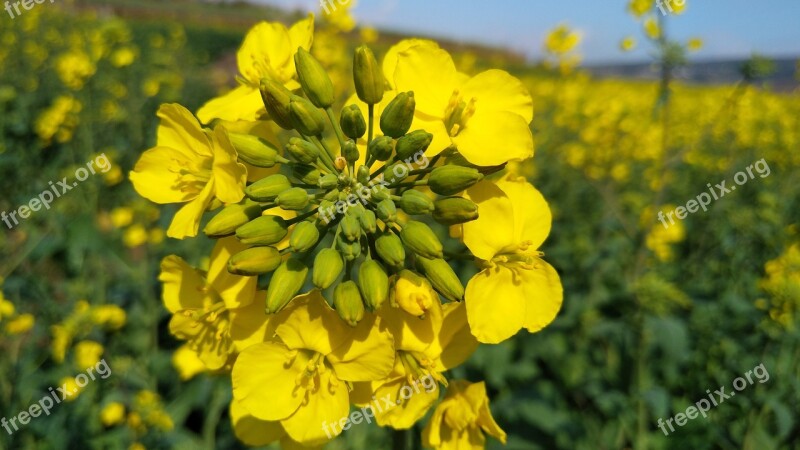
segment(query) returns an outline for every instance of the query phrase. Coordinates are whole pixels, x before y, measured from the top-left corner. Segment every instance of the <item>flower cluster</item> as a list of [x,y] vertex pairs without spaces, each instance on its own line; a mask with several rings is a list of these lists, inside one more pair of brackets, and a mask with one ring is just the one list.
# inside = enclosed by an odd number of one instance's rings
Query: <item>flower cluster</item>
[[[375,414],[377,424],[405,430],[423,418],[439,398],[438,390],[424,391],[403,402],[401,389],[426,377],[452,389],[435,414],[428,442],[436,448],[453,448],[463,441],[482,449],[483,431],[505,441],[505,435],[492,420],[484,387],[447,379],[447,371],[463,363],[480,343],[501,343],[523,328],[534,333],[549,324],[559,311],[563,295],[559,277],[538,251],[550,231],[551,215],[544,197],[529,183],[504,172],[506,163],[532,157],[532,99],[520,81],[502,70],[489,70],[471,77],[458,71],[450,55],[431,40],[403,40],[388,51],[381,65],[366,45],[355,49],[353,76],[356,94],[343,102],[323,65],[310,53],[314,25],[313,16],[290,27],[262,22],[249,31],[237,56],[240,86],[202,106],[196,116],[179,104],[162,105],[156,146],[144,153],[130,176],[138,193],[156,203],[183,203],[166,234],[179,239],[197,236],[206,211],[216,211],[203,228],[204,235],[217,240],[207,270],[199,270],[174,254],[160,264],[164,303],[171,313],[170,332],[187,343],[176,360],[185,379],[197,373],[198,360],[207,371],[231,372],[233,392],[231,415],[238,438],[249,445],[263,445],[279,440],[286,445],[319,446],[342,432],[342,427],[324,428],[348,416],[349,407],[369,405],[376,397],[388,397],[399,406]],[[455,259],[474,259],[480,271],[465,286],[453,268]],[[447,232],[456,239],[442,243]]]

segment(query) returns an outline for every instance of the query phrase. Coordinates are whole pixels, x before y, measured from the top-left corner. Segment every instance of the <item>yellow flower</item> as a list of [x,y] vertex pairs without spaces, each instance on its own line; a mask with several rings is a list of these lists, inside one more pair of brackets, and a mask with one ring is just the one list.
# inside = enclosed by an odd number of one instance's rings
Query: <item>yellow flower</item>
[[691,38],[687,43],[687,47],[689,51],[699,51],[703,46],[703,40],[699,38]]
[[172,357],[172,362],[173,366],[177,371],[181,380],[186,381],[201,373],[206,372],[206,367],[202,360],[198,356],[196,352],[190,349],[188,345],[183,345],[175,351]]
[[171,417],[165,412],[159,395],[153,391],[147,390],[143,390],[138,392],[134,399],[133,407],[137,412],[142,425],[148,425],[164,431],[168,431],[174,429],[174,423]]
[[363,43],[368,44],[376,42],[380,36],[378,30],[372,27],[362,27],[360,30],[360,38]]
[[12,335],[22,334],[27,332],[33,327],[35,323],[35,319],[33,315],[25,313],[27,314],[22,314],[8,321],[5,326],[6,332]]
[[525,159],[533,156],[533,141],[529,124],[533,116],[532,100],[528,91],[518,79],[501,70],[488,70],[471,78],[458,72],[450,54],[429,41],[414,40],[400,42],[387,55],[384,68],[386,76],[400,92],[413,91],[415,95],[416,111],[412,129],[424,129],[435,136],[429,150],[431,157],[454,145],[470,163],[481,166],[499,165],[515,159]]
[[103,346],[99,343],[94,341],[86,340],[77,343],[74,348],[75,354],[75,361],[77,368],[84,370],[95,365],[100,359],[104,351]]
[[474,352],[478,344],[470,332],[467,322],[466,309],[463,303],[450,303],[442,305],[437,300],[423,320],[385,303],[378,313],[381,320],[381,327],[390,332],[395,342],[396,357],[393,372],[385,379],[368,383],[356,383],[353,390],[353,402],[359,406],[364,406],[373,402],[375,398],[390,398],[393,408],[372,408],[377,423],[381,426],[390,426],[396,429],[408,429],[424,416],[439,397],[438,384],[448,385],[442,373],[461,364]]
[[355,7],[357,3],[357,0],[347,0],[345,3],[339,2],[322,3],[322,16],[326,23],[335,29],[342,32],[348,32],[353,30],[356,26],[356,22],[351,13],[351,9]]
[[135,61],[136,57],[136,52],[134,48],[128,47],[123,47],[113,52],[110,57],[111,64],[115,67],[119,68],[129,66]]
[[648,12],[652,8],[653,4],[653,0],[630,0],[627,8],[629,12],[637,18],[642,16]]
[[545,49],[549,52],[553,54],[559,55],[567,53],[574,49],[580,42],[581,38],[579,34],[570,30],[567,26],[562,24],[553,29],[547,36],[545,42]]
[[0,321],[5,317],[11,317],[15,312],[15,308],[13,304],[4,298],[2,292],[0,292]]
[[644,29],[645,33],[649,38],[654,39],[659,39],[661,35],[661,28],[658,22],[655,18],[651,16],[646,19],[644,23]]
[[620,43],[620,46],[621,50],[626,52],[629,51],[633,50],[636,46],[636,41],[634,37],[628,36],[629,37],[625,37]]
[[422,434],[423,446],[438,450],[481,450],[485,448],[486,434],[494,437],[504,444],[506,443],[506,433],[501,429],[492,416],[484,382],[472,383],[462,380],[458,380],[451,383],[441,404],[437,407]]
[[115,305],[102,305],[91,308],[92,321],[97,324],[105,326],[108,330],[117,330],[121,328],[125,325],[127,318],[125,310]]
[[111,427],[122,423],[125,419],[125,409],[124,405],[118,402],[111,402],[102,409],[100,415],[101,422],[107,427]]
[[236,203],[244,197],[243,189],[246,179],[246,168],[236,161],[237,155],[223,127],[217,126],[213,132],[204,130],[188,110],[177,104],[162,105],[158,112],[161,122],[158,131],[157,146],[146,151],[140,158],[130,176],[134,187],[140,195],[156,203],[188,203],[177,212],[167,232],[167,236],[179,239],[197,234],[202,215],[215,198],[226,203]]
[[125,230],[123,234],[123,241],[124,245],[130,248],[134,248],[142,245],[147,242],[148,237],[147,232],[143,225],[137,223]]
[[34,124],[34,130],[41,139],[49,143],[54,138],[60,142],[67,142],[71,137],[72,131],[78,123],[77,115],[82,109],[82,104],[77,100],[70,96],[59,96],[54,101],[52,105],[41,113],[37,118]]
[[298,22],[288,29],[283,24],[276,22],[260,22],[249,30],[237,55],[238,68],[241,75],[238,80],[240,85],[229,92],[208,102],[198,110],[197,116],[204,124],[216,118],[228,121],[246,120],[253,121],[265,110],[259,90],[260,81],[266,77],[291,89],[299,87],[296,77],[296,71],[293,57],[298,48],[310,49],[313,40],[314,18],[311,16]]
[[230,414],[231,420],[236,437],[245,444],[252,447],[263,447],[277,441],[281,442],[281,448],[289,450],[321,450],[323,446],[306,446],[292,440],[278,421],[267,421],[261,420],[248,413],[246,409],[238,402],[234,399],[231,403],[230,408]]
[[80,90],[88,79],[95,73],[96,67],[88,55],[80,51],[70,51],[57,58],[55,62],[55,68],[58,75],[62,82],[68,87],[74,90]]
[[113,225],[117,228],[122,228],[127,226],[131,224],[133,219],[134,213],[133,209],[129,207],[117,207],[112,210],[110,214],[110,218]]
[[394,283],[394,289],[392,292],[392,303],[398,306],[407,313],[417,317],[422,316],[431,308],[439,304],[439,297],[427,279],[408,270],[403,270],[397,276]]
[[466,286],[465,299],[470,327],[474,336],[482,343],[499,343],[512,336],[524,327],[530,332],[539,331],[553,320],[561,307],[563,292],[558,274],[548,263],[541,259],[542,253],[537,250],[549,234],[552,219],[548,205],[538,190],[523,180],[515,180],[508,176],[496,183],[486,180],[480,182],[467,191],[467,196],[478,205],[479,219],[463,224],[463,241],[472,253],[483,262],[485,269],[473,277]]
[[391,336],[378,328],[378,318],[370,313],[355,327],[347,326],[316,290],[296,298],[283,310],[269,320],[275,323],[274,335],[278,339],[250,346],[239,355],[233,367],[232,376],[234,398],[255,418],[267,421],[279,421],[290,438],[305,445],[319,445],[341,433],[342,429],[334,426],[326,432],[326,425],[337,424],[349,414],[349,397],[347,382],[375,381],[385,378],[392,370],[395,351]]
[[61,379],[59,385],[66,387],[65,392],[69,393],[65,400],[68,401],[73,401],[77,399],[80,393],[84,387],[79,386],[76,382],[74,378],[70,377],[66,377]]
[[162,261],[160,279],[163,283],[163,300],[167,308],[173,315],[169,325],[171,333],[181,339],[188,341],[188,345],[210,370],[221,369],[237,350],[241,350],[251,343],[263,341],[266,316],[263,311],[265,301],[255,301],[256,291],[256,278],[230,274],[227,269],[227,263],[231,255],[245,249],[234,237],[219,240],[212,253],[209,271],[205,274],[193,268],[176,255],[168,256]]
[[120,183],[122,181],[123,177],[122,169],[118,165],[114,165],[108,172],[103,175],[104,181],[108,186],[113,186]]

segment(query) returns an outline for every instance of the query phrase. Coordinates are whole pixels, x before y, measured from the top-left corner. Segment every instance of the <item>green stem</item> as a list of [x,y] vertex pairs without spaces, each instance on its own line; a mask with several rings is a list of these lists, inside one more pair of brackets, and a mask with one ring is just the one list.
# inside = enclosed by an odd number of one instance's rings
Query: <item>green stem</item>
[[339,123],[335,120],[335,116],[333,111],[331,107],[326,108],[326,112],[335,132],[341,148],[343,148],[345,143],[343,132]]

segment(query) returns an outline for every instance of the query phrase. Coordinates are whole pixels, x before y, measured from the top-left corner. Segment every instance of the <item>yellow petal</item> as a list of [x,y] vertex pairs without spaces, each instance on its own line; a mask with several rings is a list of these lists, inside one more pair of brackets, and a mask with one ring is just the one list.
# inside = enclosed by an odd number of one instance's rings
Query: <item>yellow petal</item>
[[207,277],[208,283],[224,301],[227,309],[232,309],[247,306],[253,302],[257,281],[256,277],[248,277],[231,274],[227,269],[227,263],[232,255],[246,249],[248,246],[242,245],[234,236],[218,240],[210,257],[210,264]]
[[197,235],[199,228],[199,224],[203,214],[210,203],[214,196],[214,182],[212,178],[205,186],[198,196],[180,209],[175,215],[167,232],[167,236],[176,239],[182,239],[186,237],[193,237]]
[[528,122],[517,114],[508,112],[495,112],[485,111],[478,107],[474,116],[470,118],[467,124],[453,140],[461,154],[470,162],[479,166],[497,166],[512,160],[523,160],[532,157],[534,153],[533,138]]
[[434,135],[433,139],[425,154],[429,157],[435,156],[454,144],[445,126],[443,119],[436,117],[429,116],[423,113],[416,113],[410,130],[417,130],[422,129]]
[[529,124],[533,117],[533,101],[528,90],[521,81],[507,72],[493,69],[481,73],[468,80],[462,87],[462,94],[467,99],[475,98],[477,101],[476,106],[483,113],[511,112],[520,116]]
[[276,324],[276,333],[287,346],[292,349],[309,349],[327,356],[349,338],[352,332],[352,328],[345,324],[334,310],[327,303],[318,290],[314,290],[307,294],[296,297],[289,305],[270,319]]
[[437,301],[422,320],[400,308],[392,306],[389,301],[384,303],[378,313],[381,319],[381,327],[385,328],[393,337],[396,350],[401,350],[411,352],[426,352],[436,338],[437,334],[442,326],[442,305]]
[[346,384],[336,379],[333,371],[327,370],[319,374],[317,390],[308,393],[307,400],[292,416],[280,421],[287,433],[293,440],[305,445],[319,445],[333,438],[342,431],[342,426],[334,428],[329,425],[340,422],[344,418],[348,417],[349,409],[349,398]]
[[484,270],[473,277],[468,283],[466,288],[465,299],[469,324],[473,335],[482,343],[496,344],[509,338],[518,332],[523,326],[526,315],[526,300],[521,278],[518,271],[513,271],[507,267],[498,265],[493,268]]
[[196,197],[199,192],[192,190],[183,190],[175,188],[179,181],[181,175],[171,169],[175,164],[176,160],[182,162],[188,162],[185,153],[180,153],[169,147],[154,147],[143,153],[130,174],[130,179],[137,193],[151,201],[161,204],[186,202]]
[[292,52],[295,52],[300,46],[306,50],[310,50],[313,42],[314,34],[314,14],[309,14],[308,17],[297,22],[290,27],[289,32]]
[[232,343],[225,333],[226,324],[222,321],[197,321],[190,317],[182,314],[175,314],[170,318],[169,327],[170,332],[179,339],[188,341],[189,348],[196,353],[198,357],[209,370],[219,370],[227,364],[233,351]]
[[266,111],[259,91],[254,87],[247,85],[243,85],[237,87],[226,93],[210,100],[203,105],[197,112],[197,117],[204,123],[209,123],[215,119],[219,119],[227,121],[254,121]]
[[445,50],[424,45],[416,45],[398,53],[397,66],[394,75],[395,88],[401,92],[413,91],[415,94],[416,110],[434,117],[442,117],[455,88],[457,74],[456,69],[451,57]]
[[399,53],[403,52],[415,46],[425,46],[433,48],[439,48],[438,44],[434,41],[414,38],[415,39],[405,39],[392,46],[387,52],[384,57],[382,65],[382,70],[392,89],[394,89],[394,77]]
[[[423,418],[432,405],[438,400],[439,395],[438,386],[432,378],[433,383],[429,384],[433,388],[426,388],[419,380],[415,386],[409,385],[406,377],[400,377],[392,380],[380,386],[374,393],[376,400],[372,400],[370,406],[377,422],[381,426],[389,426],[395,429],[407,429]],[[391,404],[388,405],[382,400],[387,397]]]
[[275,421],[272,422],[260,420],[250,415],[244,407],[234,399],[231,403],[230,408],[231,421],[233,426],[236,437],[245,444],[249,446],[265,446],[282,438],[286,434],[279,422]]
[[507,176],[497,182],[497,186],[506,194],[514,207],[514,243],[529,241],[531,250],[538,249],[548,236],[551,228],[552,216],[549,206],[541,193],[523,178],[516,179]]
[[443,306],[444,314],[444,320],[438,338],[438,344],[443,349],[437,363],[437,370],[442,371],[451,369],[464,363],[472,354],[477,349],[478,343],[476,339],[472,335],[468,324],[467,315],[467,309],[464,302],[450,303]]
[[164,258],[161,263],[161,271],[158,280],[162,282],[162,299],[166,307],[170,312],[175,313],[181,310],[201,307],[205,296],[203,294],[206,284],[200,273],[178,256],[171,255]]
[[215,190],[215,196],[223,202],[228,203],[238,203],[244,196],[244,186],[246,183],[247,174],[244,165],[237,162],[237,155],[223,126],[216,126],[212,135],[212,143],[214,152],[213,171]]
[[283,83],[291,79],[294,73],[294,65],[291,59],[293,55],[292,44],[289,33],[284,25],[276,22],[260,22],[249,30],[237,55],[238,66],[241,74],[252,86],[257,86],[262,77],[269,76],[279,83]]
[[395,349],[392,337],[388,332],[380,330],[376,323],[377,317],[369,313],[355,328],[351,328],[346,340],[325,357],[331,364],[340,379],[353,382],[379,380],[385,378],[392,370],[395,360]]
[[462,228],[462,238],[464,243],[475,256],[484,260],[490,260],[501,251],[515,245],[514,239],[514,206],[505,193],[493,181],[483,180],[466,191],[465,196],[477,204],[479,213],[478,219],[464,224]]
[[264,310],[266,295],[266,291],[258,291],[254,301],[250,304],[242,308],[233,309],[229,312],[230,322],[230,336],[237,351],[240,353],[250,346],[260,343],[268,341],[274,333],[274,328],[270,327],[267,315]]
[[158,146],[169,147],[186,155],[187,160],[197,156],[204,157],[211,157],[210,141],[206,136],[196,118],[184,107],[178,104],[163,104],[156,113],[161,120],[157,132],[157,140]]
[[529,332],[537,332],[552,322],[555,318],[561,307],[563,300],[563,289],[558,274],[552,266],[540,258],[536,258],[533,264],[535,268],[531,270],[520,270],[522,276],[527,308],[525,316],[524,325]]
[[268,342],[250,346],[238,356],[232,371],[233,396],[253,417],[263,420],[281,420],[288,417],[298,409],[304,400],[306,391],[296,386],[296,378],[304,372],[309,361],[308,353],[302,352],[293,352],[280,343]]

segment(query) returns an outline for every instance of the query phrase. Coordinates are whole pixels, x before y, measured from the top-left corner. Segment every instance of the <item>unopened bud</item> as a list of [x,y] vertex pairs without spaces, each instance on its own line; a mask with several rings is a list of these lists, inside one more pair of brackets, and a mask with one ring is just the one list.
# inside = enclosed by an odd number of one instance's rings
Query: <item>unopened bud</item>
[[312,248],[317,242],[319,240],[320,234],[318,229],[314,222],[304,221],[295,226],[290,236],[289,244],[293,251],[297,253],[304,252]]
[[394,150],[394,142],[392,138],[388,136],[377,136],[368,145],[368,151],[371,156],[377,160],[382,161],[387,161],[391,157]]
[[355,282],[349,280],[338,284],[334,290],[334,306],[337,312],[342,319],[351,326],[355,327],[364,316],[365,310],[363,302],[357,286]]
[[280,311],[297,295],[304,285],[309,269],[299,259],[291,258],[280,264],[273,274],[267,290],[266,309],[266,314],[272,314]]
[[339,223],[339,228],[341,235],[349,241],[355,241],[361,236],[361,227],[356,214],[353,213],[353,208],[349,208]]
[[423,316],[435,303],[439,301],[438,296],[432,288],[428,280],[421,276],[407,269],[402,269],[395,280],[391,295],[392,304],[398,306],[405,311],[414,316]]
[[245,188],[245,193],[247,197],[255,201],[264,202],[268,202],[272,201],[282,192],[291,188],[291,184],[289,180],[285,175],[279,174],[275,174],[264,178],[256,182]]
[[325,70],[319,62],[304,48],[300,47],[295,54],[294,59],[299,80],[302,87],[311,102],[316,106],[324,109],[333,105],[335,99],[333,83]]
[[400,234],[403,243],[416,254],[428,258],[443,258],[443,248],[441,243],[432,230],[424,223],[416,221],[408,221],[403,227]]
[[355,86],[358,97],[364,102],[368,104],[379,104],[383,97],[385,86],[385,80],[383,74],[382,69],[372,51],[367,46],[363,45],[355,49],[354,64],[353,70]]
[[280,253],[276,248],[269,246],[264,247],[255,247],[244,250],[232,256],[228,263],[228,271],[231,273],[244,276],[255,276],[271,272],[279,266],[282,260]]
[[373,311],[377,310],[388,297],[389,287],[389,279],[387,274],[378,261],[372,259],[368,259],[362,263],[359,269],[358,285],[361,291],[364,301],[369,309]]
[[215,215],[209,222],[204,229],[204,233],[208,236],[213,238],[228,236],[234,234],[237,228],[245,224],[251,220],[261,215],[262,211],[260,205],[251,201],[247,200],[242,204],[234,204],[227,206]]
[[334,174],[327,174],[321,177],[320,177],[317,184],[320,188],[325,190],[337,187],[339,182],[339,178]]
[[434,209],[434,203],[427,195],[419,191],[412,189],[406,191],[402,194],[401,199],[398,203],[398,206],[405,212],[410,215],[426,215],[431,213]]
[[380,127],[384,135],[389,136],[396,139],[401,137],[409,131],[414,117],[415,107],[415,100],[413,92],[402,92],[395,97],[384,110],[380,119]]
[[325,248],[316,255],[314,262],[312,278],[313,284],[320,289],[326,289],[334,283],[341,273],[344,267],[344,263],[341,255],[335,249],[329,248]]
[[300,163],[308,165],[316,161],[319,156],[319,149],[313,144],[303,139],[295,137],[291,137],[285,148],[287,153]]
[[346,261],[353,261],[361,255],[361,247],[360,242],[350,242],[340,236],[337,240],[337,248]]
[[292,93],[282,85],[266,78],[260,82],[260,90],[263,102],[270,117],[274,122],[282,128],[288,130],[293,130],[294,126],[291,120],[289,106]]
[[430,259],[419,256],[416,260],[422,271],[436,290],[446,298],[452,301],[461,301],[464,296],[464,288],[460,280],[450,265],[443,259]]
[[240,160],[257,167],[270,168],[275,165],[279,157],[278,149],[268,142],[255,136],[229,132],[228,134],[232,144],[236,151]]
[[376,217],[375,213],[371,210],[364,210],[359,214],[358,219],[361,227],[366,233],[371,234],[375,233],[377,229]]
[[348,140],[344,145],[342,149],[342,155],[348,163],[354,163],[358,161],[360,157],[360,153],[356,144],[353,140]]
[[290,119],[295,129],[302,134],[308,136],[319,136],[325,131],[325,126],[326,118],[322,111],[305,98],[294,95],[291,98],[289,106],[290,115]]
[[298,187],[281,192],[278,196],[275,201],[278,206],[286,210],[294,210],[296,211],[304,209],[310,202],[309,195],[305,189]]
[[395,268],[404,267],[406,255],[405,249],[400,238],[393,233],[386,231],[376,239],[375,243],[376,251],[379,257],[388,265]]
[[432,171],[428,179],[428,185],[431,190],[437,194],[447,196],[454,195],[470,187],[482,179],[483,175],[476,169],[472,168],[454,165],[447,165],[436,168]]
[[479,217],[478,206],[472,201],[468,199],[460,197],[450,197],[434,201],[434,207],[433,216],[436,221],[445,225],[454,225],[464,223],[475,220]]
[[287,235],[288,226],[285,220],[279,216],[267,215],[256,218],[236,229],[236,236],[238,240],[244,244],[251,245],[272,245],[278,243]]
[[362,165],[358,167],[356,178],[357,176],[357,181],[363,185],[368,185],[369,183],[370,172],[368,167]]
[[321,172],[313,166],[300,164],[294,164],[292,171],[292,175],[303,183],[311,185],[316,185],[319,183]]
[[343,132],[348,138],[356,140],[364,136],[367,131],[367,125],[360,109],[357,105],[348,105],[342,110],[340,118],[340,124]]
[[377,206],[377,217],[386,222],[395,222],[397,219],[397,211],[395,203],[391,199],[387,199],[380,201]]
[[398,139],[395,149],[396,151],[396,158],[399,162],[418,155],[423,155],[432,142],[433,135],[423,130],[416,130]]

